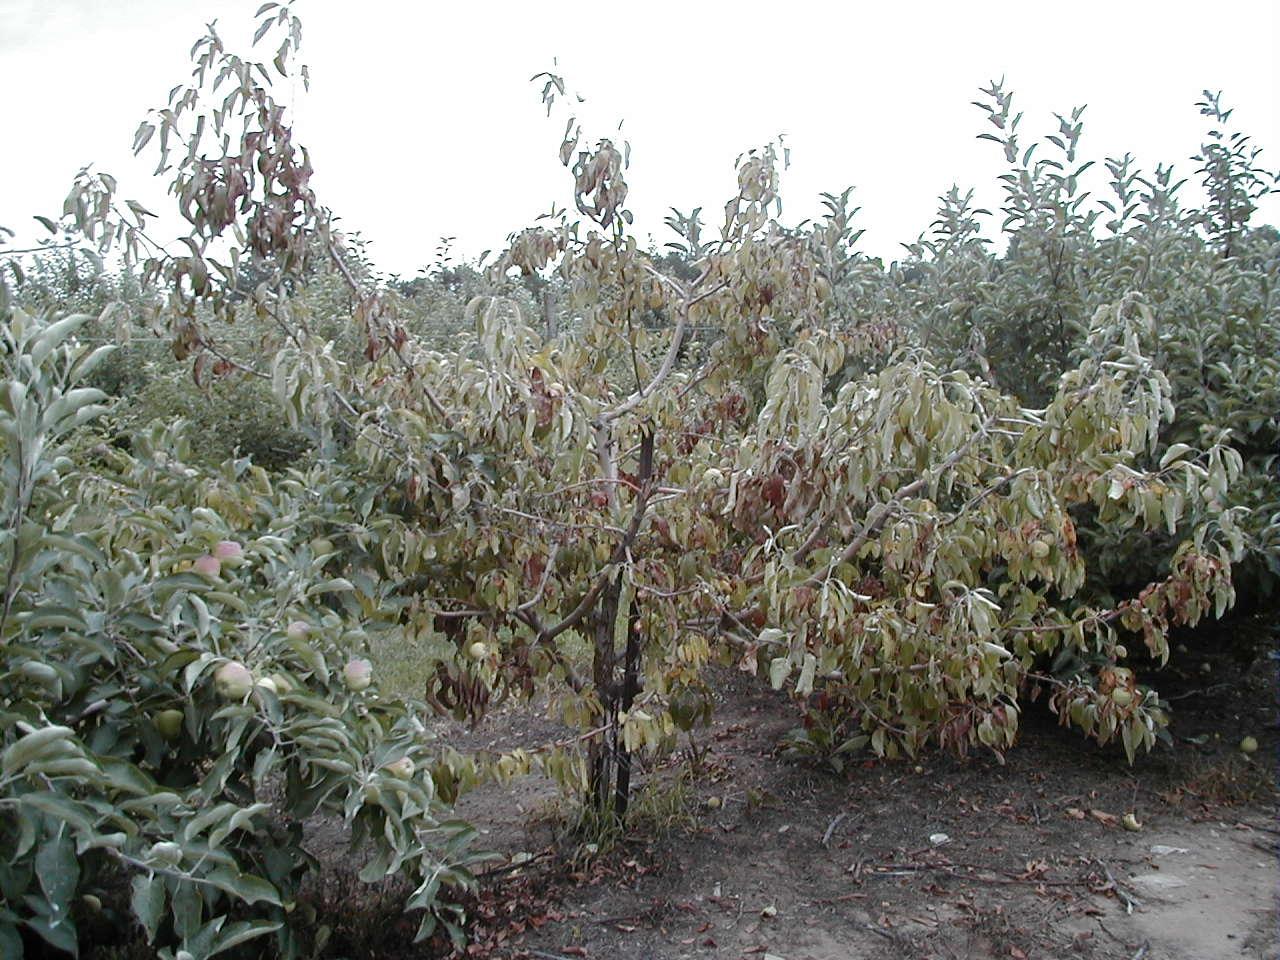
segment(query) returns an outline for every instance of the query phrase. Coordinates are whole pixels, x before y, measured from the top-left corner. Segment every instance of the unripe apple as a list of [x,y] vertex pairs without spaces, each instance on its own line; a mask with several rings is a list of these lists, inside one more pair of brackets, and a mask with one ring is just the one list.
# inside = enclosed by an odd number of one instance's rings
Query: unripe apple
[[1036,540],[1031,545],[1031,552],[1034,558],[1039,559],[1044,559],[1048,557],[1051,549],[1049,544],[1042,540]]
[[702,482],[703,486],[711,488],[718,488],[723,484],[724,480],[723,474],[718,468],[710,467],[702,474]]
[[1121,644],[1117,644],[1115,647],[1115,656],[1119,658],[1127,657],[1128,652],[1127,647]]
[[467,649],[468,655],[473,659],[479,661],[484,659],[488,653],[488,649],[486,644],[480,641],[476,641],[469,645]]
[[368,659],[351,659],[343,668],[343,678],[348,689],[357,692],[363,691],[370,686],[372,675],[372,666]]
[[182,848],[175,842],[161,841],[152,845],[149,852],[149,858],[171,865],[176,865],[182,861]]
[[294,688],[294,686],[290,678],[281,673],[271,674],[269,679],[273,682],[278,695],[283,696],[292,692]]
[[102,903],[100,898],[93,894],[84,894],[81,898],[81,902],[89,912],[96,914],[102,912]]
[[159,712],[154,718],[154,722],[161,736],[167,741],[173,742],[179,738],[184,720],[184,715],[182,711],[177,709],[167,709]]
[[240,543],[230,540],[223,540],[214,545],[212,552],[213,557],[228,566],[237,566],[243,559],[243,549]]
[[195,571],[204,575],[212,577],[219,577],[221,568],[221,561],[215,556],[206,554],[196,559],[192,566]]
[[1118,687],[1112,690],[1111,695],[1112,700],[1118,705],[1122,707],[1129,705],[1132,701],[1134,695],[1126,688],[1122,687]]
[[42,685],[50,686],[56,683],[59,678],[57,671],[52,667],[42,662],[34,660],[29,660],[22,663],[17,672],[21,675]]
[[254,681],[251,671],[243,664],[237,661],[228,661],[220,666],[215,673],[215,688],[220,696],[228,700],[239,701],[244,699],[252,689]]
[[1246,754],[1251,754],[1257,751],[1258,747],[1258,741],[1252,736],[1245,736],[1240,742],[1239,747],[1240,751]]
[[386,764],[384,768],[388,774],[398,779],[407,780],[411,778],[415,770],[415,762],[409,757],[405,756]]
[[314,553],[318,556],[325,556],[335,552],[334,544],[330,539],[323,537],[319,537],[312,540],[310,545]]
[[307,622],[300,620],[294,620],[288,624],[285,631],[287,639],[297,642],[304,641],[310,633],[310,626]]

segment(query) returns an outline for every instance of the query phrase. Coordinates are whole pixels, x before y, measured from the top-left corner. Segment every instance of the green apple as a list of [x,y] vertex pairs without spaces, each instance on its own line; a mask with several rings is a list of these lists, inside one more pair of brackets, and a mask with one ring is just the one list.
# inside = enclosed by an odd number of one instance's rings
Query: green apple
[[406,756],[386,764],[384,768],[388,774],[398,779],[407,780],[411,778],[415,770],[415,762],[410,758]]
[[480,641],[476,641],[469,645],[467,649],[468,655],[474,660],[479,661],[485,659],[488,653],[488,648],[486,644]]
[[285,675],[280,673],[276,673],[271,675],[269,679],[273,682],[278,695],[283,696],[292,692],[294,688],[293,682]]
[[361,658],[349,660],[343,669],[343,678],[347,688],[358,693],[370,687],[372,676],[372,664],[366,659]]
[[299,620],[295,620],[290,622],[286,628],[285,633],[287,638],[292,641],[299,642],[304,641],[310,633],[310,625],[305,621]]
[[182,848],[175,842],[161,841],[152,845],[149,852],[149,858],[171,865],[178,865],[182,859]]
[[1257,751],[1258,747],[1258,741],[1252,736],[1245,736],[1240,742],[1239,747],[1240,751],[1246,754],[1251,754]]
[[214,675],[216,692],[225,699],[236,701],[243,700],[250,692],[254,684],[254,679],[250,670],[243,664],[237,661],[228,661],[220,666]]
[[154,722],[159,732],[164,739],[171,742],[177,740],[181,734],[184,716],[181,710],[171,708],[160,711],[154,718]]

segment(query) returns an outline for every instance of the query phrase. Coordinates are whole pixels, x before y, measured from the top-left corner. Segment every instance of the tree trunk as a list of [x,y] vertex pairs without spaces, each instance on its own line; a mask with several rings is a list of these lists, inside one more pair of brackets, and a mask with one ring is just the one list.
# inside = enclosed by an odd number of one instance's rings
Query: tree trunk
[[[623,675],[620,692],[620,712],[629,711],[639,690],[639,673],[641,646],[641,638],[638,630],[639,620],[634,597],[628,611]],[[620,735],[620,731],[616,731],[617,761],[617,777],[614,807],[616,817],[621,822],[625,820],[629,798],[631,767],[631,757]]]
[[591,741],[589,748],[589,802],[599,812],[604,813],[608,804],[612,786],[617,739],[616,724],[618,709],[618,693],[614,678],[616,658],[614,643],[614,634],[622,582],[620,572],[602,593],[594,618],[593,684],[601,705],[601,724],[609,725],[607,730]]

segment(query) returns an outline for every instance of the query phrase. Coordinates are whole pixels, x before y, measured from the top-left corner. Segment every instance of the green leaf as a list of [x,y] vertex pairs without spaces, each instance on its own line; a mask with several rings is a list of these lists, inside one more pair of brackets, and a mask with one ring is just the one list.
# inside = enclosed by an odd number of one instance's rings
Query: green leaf
[[227,867],[218,867],[207,874],[204,879],[225,892],[240,899],[249,904],[264,902],[277,906],[281,905],[278,891],[271,883],[259,877],[239,872]]
[[74,730],[65,726],[53,725],[42,728],[24,736],[6,749],[0,760],[0,769],[6,774],[12,773],[39,758],[48,759],[65,754],[67,745],[63,742],[74,738]]
[[53,350],[60,345],[73,333],[93,318],[86,314],[72,314],[46,326],[34,340],[29,354],[32,365],[38,368]]
[[37,877],[51,910],[51,923],[58,924],[69,920],[69,905],[78,883],[80,872],[72,841],[65,826],[60,825],[57,834],[48,839],[39,847],[35,859]]
[[11,923],[0,921],[0,955],[11,960],[23,960],[24,952],[21,937],[16,926]]
[[27,630],[32,632],[46,629],[84,631],[87,627],[86,622],[79,612],[71,609],[50,606],[43,609],[24,620],[23,625]]
[[138,875],[133,878],[131,886],[131,908],[145,930],[148,943],[153,942],[162,917],[165,903],[165,886],[163,880],[149,873],[145,875]]
[[881,727],[872,732],[870,741],[870,745],[873,752],[878,756],[884,756],[886,734],[885,729]]
[[258,937],[276,932],[283,926],[280,922],[270,921],[240,921],[232,924],[222,931],[216,940],[213,948],[206,956],[211,957]]
[[340,577],[325,581],[308,588],[306,596],[310,597],[327,592],[346,592],[354,590],[354,586],[348,579]]
[[56,948],[70,954],[74,957],[78,957],[78,936],[73,923],[69,918],[58,922],[44,916],[27,917],[26,923],[29,928],[41,936],[47,943]]

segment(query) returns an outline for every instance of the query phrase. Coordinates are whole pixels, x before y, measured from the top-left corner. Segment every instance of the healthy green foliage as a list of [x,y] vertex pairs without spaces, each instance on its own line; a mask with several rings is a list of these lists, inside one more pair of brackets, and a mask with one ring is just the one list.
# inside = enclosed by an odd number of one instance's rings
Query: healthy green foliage
[[[254,937],[272,933],[285,957],[304,950],[292,927],[302,878],[316,863],[298,846],[302,819],[328,810],[353,826],[355,843],[370,844],[366,880],[397,872],[420,879],[410,906],[427,908],[424,932],[431,932],[440,884],[467,884],[467,826],[445,822],[426,766],[423,727],[411,704],[388,701],[344,677],[343,665],[364,649],[364,630],[385,628],[379,592],[368,593],[331,570],[333,551],[307,534],[328,529],[316,494],[342,497],[323,473],[275,478],[241,460],[212,475],[185,464],[183,444],[157,426],[131,457],[104,447],[73,450],[69,440],[102,412],[102,392],[78,385],[112,349],[81,347],[74,335],[90,318],[75,314],[53,323],[14,310],[3,329],[4,388],[0,400],[4,591],[0,620],[0,826],[0,938],[12,947],[22,926],[73,954],[85,896],[115,884],[131,884],[133,912],[162,957],[210,957]],[[231,922],[226,914],[239,902],[260,919]]]

